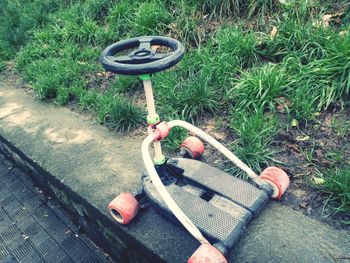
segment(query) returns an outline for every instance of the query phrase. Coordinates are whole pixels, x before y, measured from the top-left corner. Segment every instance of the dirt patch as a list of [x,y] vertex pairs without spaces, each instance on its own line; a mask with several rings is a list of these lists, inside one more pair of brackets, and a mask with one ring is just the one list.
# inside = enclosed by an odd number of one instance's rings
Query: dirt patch
[[350,229],[350,226],[342,223],[342,221],[350,221],[350,215],[340,213],[333,216],[334,210],[325,205],[327,197],[320,192],[315,182],[315,178],[321,178],[325,171],[349,163],[350,149],[349,121],[349,110],[333,110],[318,116],[317,120],[279,133],[277,137],[276,147],[282,150],[277,159],[285,163],[285,169],[291,177],[291,185],[282,201],[285,205],[290,206],[297,210],[301,211],[305,214],[316,219],[326,222],[334,227],[341,228]]

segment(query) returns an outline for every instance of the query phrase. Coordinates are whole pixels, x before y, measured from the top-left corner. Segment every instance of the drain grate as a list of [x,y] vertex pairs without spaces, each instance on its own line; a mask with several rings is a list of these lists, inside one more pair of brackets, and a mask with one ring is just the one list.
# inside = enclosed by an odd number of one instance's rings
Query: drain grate
[[19,231],[17,227],[15,227],[17,226],[13,224],[11,225],[0,234],[0,235],[4,242],[10,241],[13,238],[18,234],[19,234]]
[[6,197],[2,200],[1,199],[0,205],[4,207],[4,206],[8,206],[10,204],[15,201],[15,198],[12,194]]
[[0,208],[0,222],[4,220],[7,216],[5,212],[5,211]]
[[23,208],[21,208],[17,210],[11,215],[10,216],[11,219],[16,222],[20,222],[23,218],[27,217],[29,213],[27,209]]
[[65,257],[61,259],[58,263],[73,263],[73,262],[69,257],[65,256]]
[[77,238],[73,236],[70,236],[68,237],[61,242],[62,247],[65,251],[69,253],[69,252],[73,250],[78,243],[78,239]]
[[25,190],[25,186],[19,181],[17,181],[15,182],[9,186],[9,190],[12,192],[20,193],[23,192],[24,188]]
[[9,253],[5,246],[4,245],[0,245],[0,260],[2,260],[6,258],[9,254]]
[[31,192],[27,191],[23,196],[21,196],[20,200],[24,202],[25,203],[27,203],[36,198],[36,196]]
[[46,231],[50,234],[53,234],[59,230],[65,227],[65,225],[58,219],[54,216],[53,216],[46,222],[45,223],[45,227]]
[[88,256],[84,258],[84,259],[79,262],[81,263],[101,263],[101,262],[98,258],[93,255],[88,255]]
[[50,251],[56,247],[57,247],[57,245],[53,239],[49,238],[47,239],[41,243],[38,247],[39,252],[44,256],[48,254]]
[[35,217],[39,220],[43,219],[47,219],[49,215],[49,209],[45,207],[41,207],[37,209],[36,209],[33,214],[34,214]]
[[13,254],[18,261],[20,261],[25,258],[25,257],[29,255],[30,251],[31,253],[33,249],[31,246],[28,242],[26,242],[24,243],[12,251],[13,253]]
[[28,236],[32,236],[38,233],[41,229],[40,225],[36,222],[34,222],[32,223],[25,228],[24,233],[25,234]]

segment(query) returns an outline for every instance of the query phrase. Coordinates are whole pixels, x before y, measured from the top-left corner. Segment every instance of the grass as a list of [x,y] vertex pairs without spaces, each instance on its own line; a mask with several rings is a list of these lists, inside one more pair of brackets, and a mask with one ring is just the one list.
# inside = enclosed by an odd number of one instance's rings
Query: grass
[[[272,140],[278,129],[278,124],[277,119],[270,115],[264,114],[261,110],[252,114],[248,114],[244,112],[235,112],[233,113],[230,126],[236,134],[237,138],[231,145],[231,150],[250,167],[255,171],[259,173],[271,163],[276,162],[274,157],[276,153],[272,148]],[[237,168],[235,167],[227,169],[232,173],[239,177],[246,178],[246,174]]]
[[[108,0],[65,1],[41,0],[12,1],[2,0],[0,7],[0,71],[6,69],[6,61],[14,60],[18,71],[35,91],[39,99],[51,101],[59,105],[74,104],[90,112],[111,129],[120,132],[138,129],[144,122],[145,111],[139,107],[141,83],[138,77],[120,76],[106,73],[98,62],[99,53],[109,44],[125,38],[149,34],[170,36],[178,39],[186,45],[187,52],[180,64],[170,70],[153,75],[157,107],[161,116],[166,120],[180,118],[197,124],[209,117],[218,117],[230,123],[228,130],[231,148],[257,172],[275,162],[274,140],[280,127],[288,126],[291,119],[296,119],[301,123],[317,121],[320,112],[326,112],[340,105],[348,107],[350,96],[350,5],[345,1],[295,0],[291,1],[253,0],[150,0],[146,1]],[[175,129],[167,139],[167,147],[174,150],[187,134]],[[332,127],[340,138],[346,138],[349,131],[348,122],[334,120]],[[324,14],[339,12],[344,12],[326,27],[319,24]],[[341,153],[330,153],[329,158],[333,158],[335,167],[340,166]],[[270,34],[273,25],[276,29],[275,34]],[[243,175],[229,167],[232,173]],[[282,114],[287,121],[279,121]]]
[[[326,174],[325,178],[325,183],[321,187],[322,191],[326,193],[328,197],[326,200],[326,204],[333,206],[335,213],[343,212],[350,216],[350,166],[345,166],[338,169],[331,170]],[[350,221],[346,221],[345,223],[350,224]]]
[[234,109],[237,111],[253,111],[266,110],[275,111],[278,98],[287,95],[289,87],[292,81],[285,72],[284,69],[272,64],[267,64],[263,66],[254,68],[249,72],[243,72],[237,82],[237,83],[230,91],[229,95],[234,102]]

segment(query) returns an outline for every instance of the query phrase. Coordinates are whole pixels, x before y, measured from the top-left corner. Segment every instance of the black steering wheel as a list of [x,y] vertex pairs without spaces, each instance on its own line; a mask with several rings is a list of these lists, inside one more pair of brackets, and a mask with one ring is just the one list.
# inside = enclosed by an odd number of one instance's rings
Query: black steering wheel
[[[183,45],[178,41],[169,37],[151,36],[143,36],[120,41],[109,46],[101,53],[100,62],[104,68],[112,72],[124,75],[138,75],[155,73],[169,68],[178,63],[183,57],[185,50]],[[162,49],[163,46],[171,50],[169,53],[159,53],[158,50]],[[134,50],[125,55],[117,55],[130,49]],[[151,48],[153,46],[160,46],[157,50]]]

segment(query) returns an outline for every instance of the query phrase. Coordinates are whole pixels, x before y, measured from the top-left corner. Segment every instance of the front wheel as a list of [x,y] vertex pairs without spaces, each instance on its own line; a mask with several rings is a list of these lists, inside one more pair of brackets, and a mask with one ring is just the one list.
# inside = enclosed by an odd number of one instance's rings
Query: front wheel
[[281,169],[277,167],[268,167],[261,173],[260,178],[262,179],[272,187],[274,191],[273,192],[272,198],[279,199],[281,199],[282,195],[284,194],[290,183],[290,180],[287,174]]
[[138,200],[130,193],[121,193],[109,203],[108,208],[112,216],[117,222],[125,225],[130,223],[137,214],[140,208],[140,206]]
[[213,246],[209,244],[202,244],[193,254],[188,260],[188,263],[228,263],[228,262],[222,253],[217,249]]

